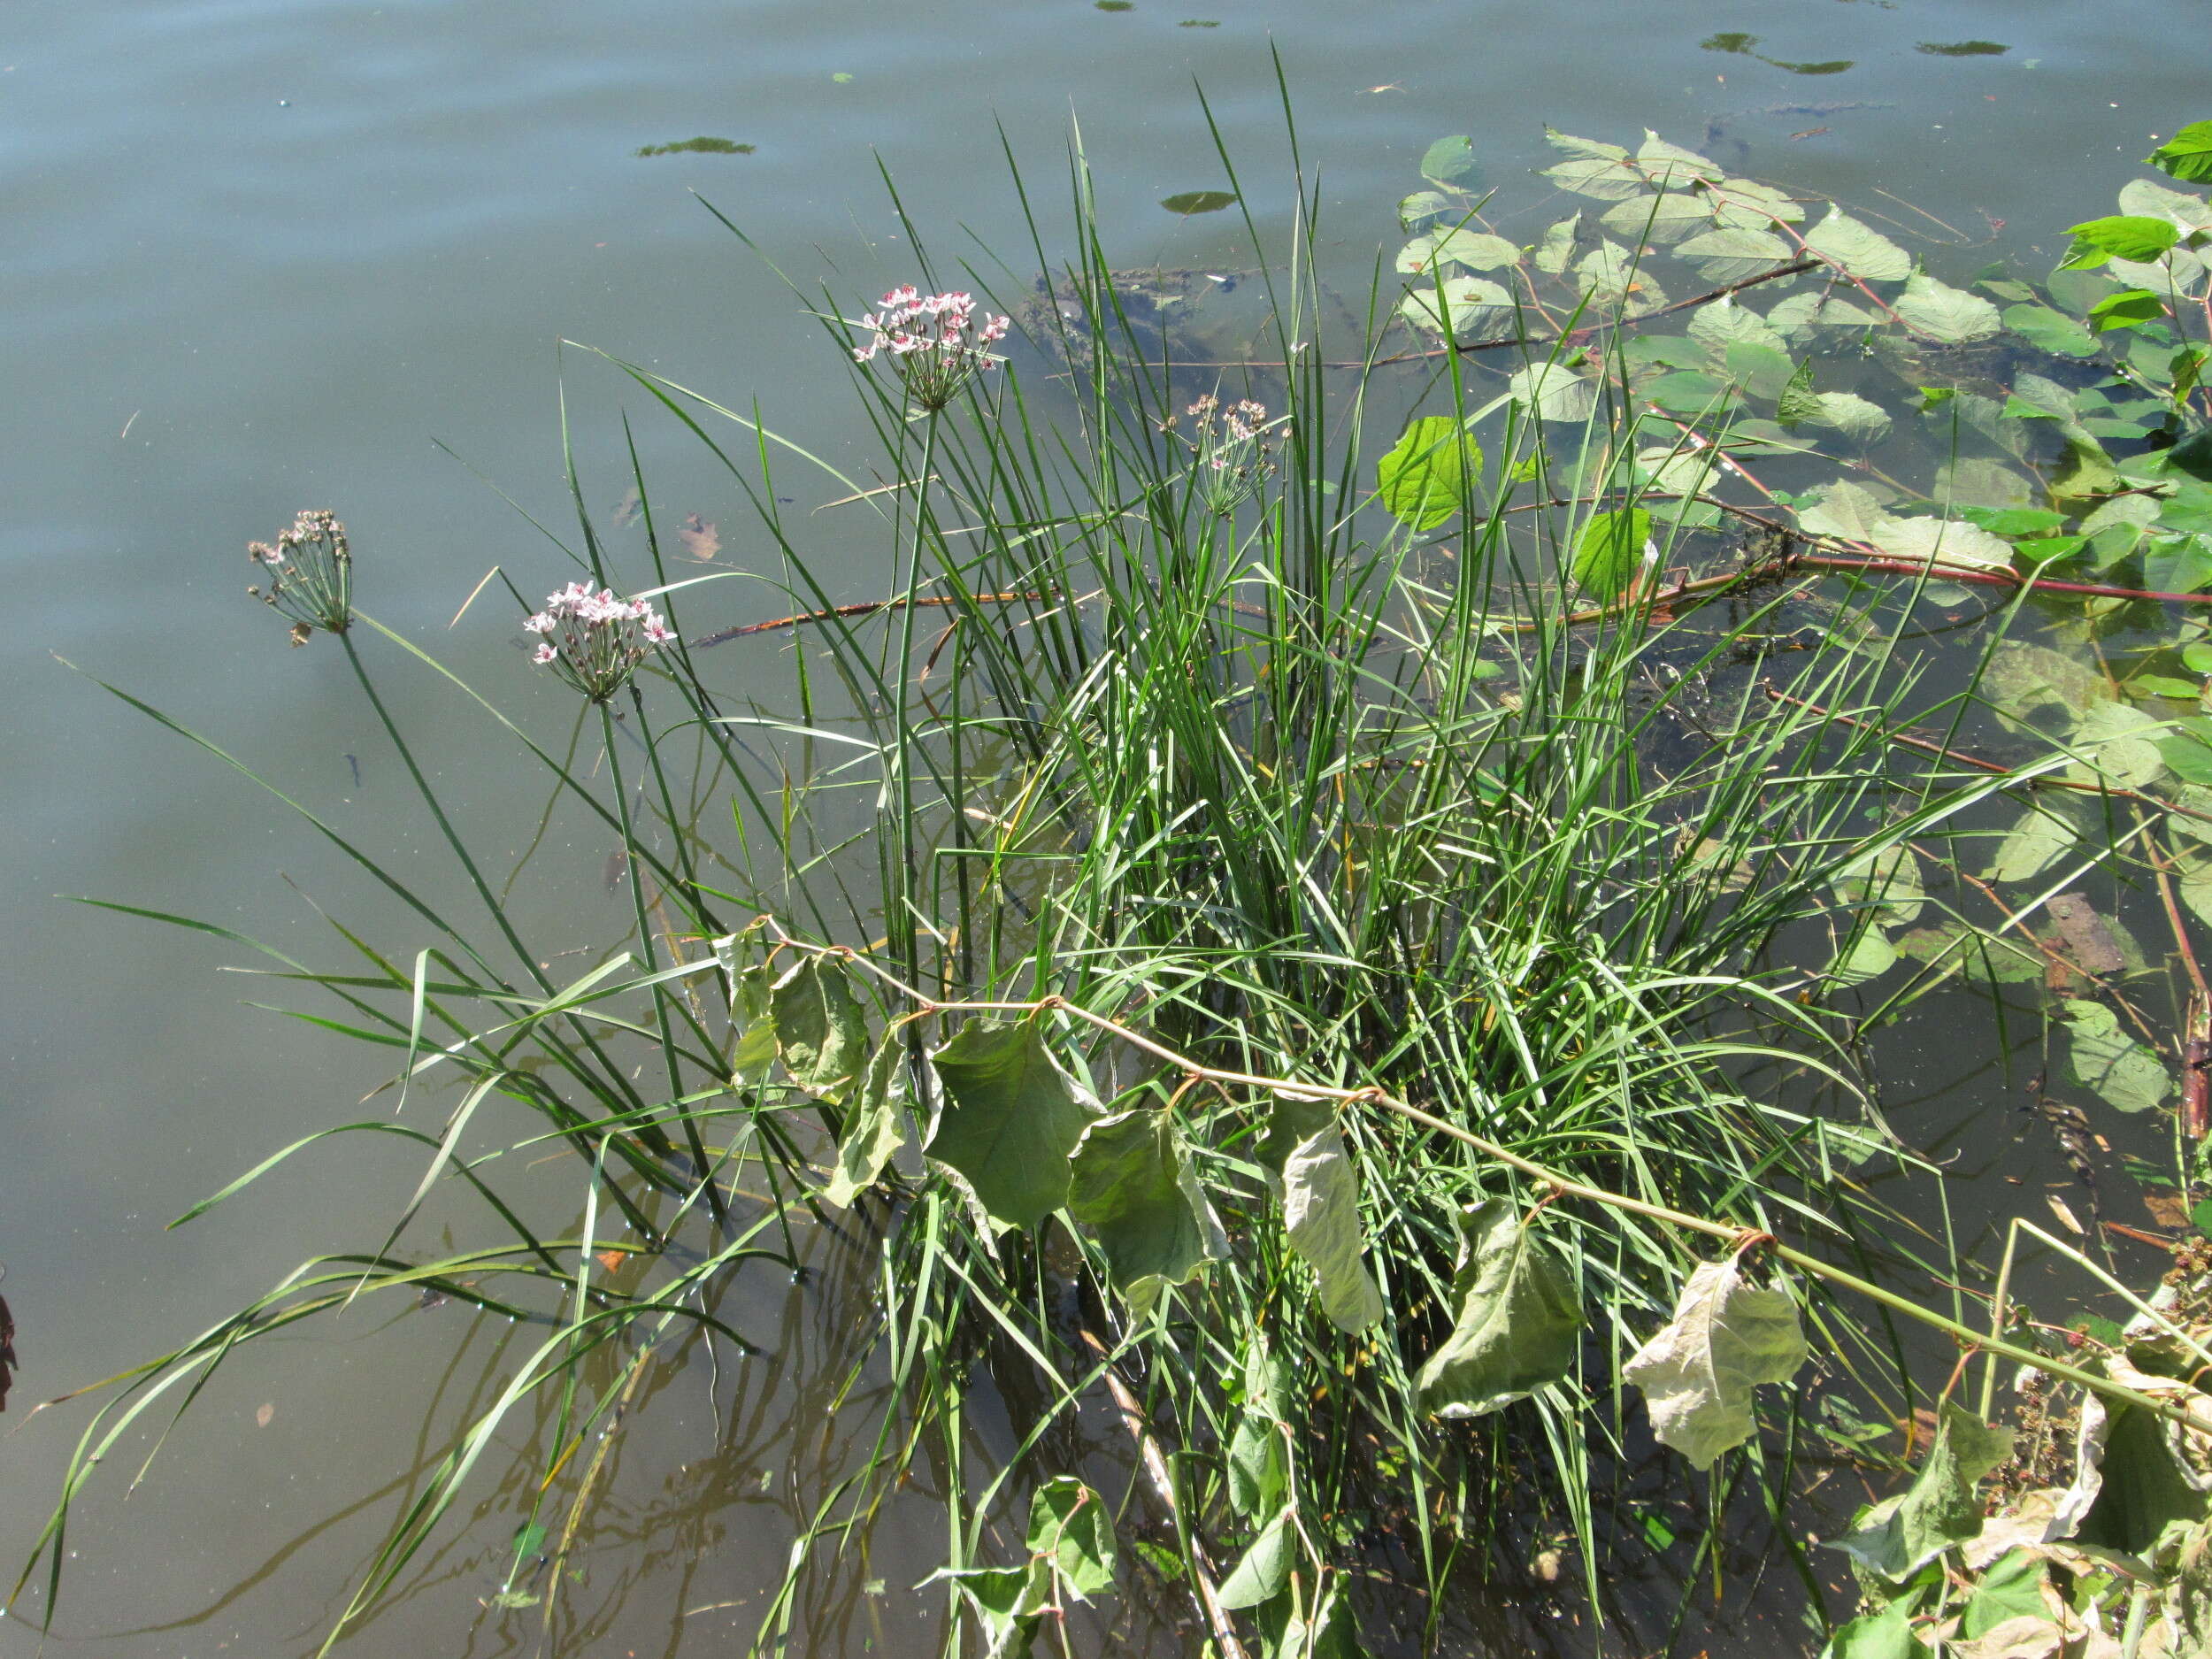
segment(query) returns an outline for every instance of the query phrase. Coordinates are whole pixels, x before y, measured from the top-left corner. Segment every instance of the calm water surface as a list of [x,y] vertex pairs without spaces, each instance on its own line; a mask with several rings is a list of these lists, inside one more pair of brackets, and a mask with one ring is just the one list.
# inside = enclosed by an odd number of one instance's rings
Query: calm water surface
[[[844,375],[780,283],[691,199],[707,196],[796,279],[859,299],[910,273],[875,169],[885,161],[941,253],[989,246],[1027,272],[997,129],[1048,188],[1078,117],[1116,264],[1216,266],[1240,258],[1234,216],[1179,219],[1159,199],[1224,183],[1191,83],[1202,81],[1270,232],[1282,127],[1268,48],[1279,48],[1333,214],[1325,257],[1356,292],[1431,139],[1468,131],[1505,200],[1535,201],[1542,125],[1622,141],[1647,125],[1755,174],[1888,210],[1947,275],[2055,246],[2055,227],[2101,211],[2152,133],[2204,114],[2203,0],[2140,0],[2123,12],[2046,0],[1753,0],[1730,4],[1343,4],[1317,0],[1148,0],[1111,13],[1077,0],[883,7],[713,1],[33,0],[0,21],[0,218],[10,227],[1,552],[14,612],[6,638],[4,1071],[0,1242],[23,1367],[0,1456],[0,1562],[27,1552],[83,1412],[16,1413],[189,1336],[319,1249],[361,1244],[410,1190],[413,1157],[332,1150],[174,1235],[163,1224],[280,1143],[349,1118],[379,1078],[356,1054],[246,1002],[285,1000],[217,970],[245,951],[57,902],[84,893],[196,916],[324,961],[339,947],[294,881],[347,922],[400,941],[389,903],[250,783],[134,716],[54,657],[153,698],[432,886],[448,879],[330,642],[296,653],[244,588],[243,544],[322,504],[350,525],[364,607],[418,636],[438,633],[493,564],[538,592],[568,576],[559,555],[471,471],[558,522],[562,377],[596,498],[618,496],[617,378],[555,342],[585,340],[742,405],[833,457],[846,447]],[[71,1576],[51,1651],[119,1658],[310,1652],[405,1492],[377,1484],[436,1455],[421,1416],[466,1411],[530,1338],[447,1310],[360,1313],[261,1348],[222,1377],[127,1503],[123,1468],[105,1470],[69,1540]],[[767,1350],[752,1362],[662,1368],[622,1457],[563,1628],[570,1652],[721,1654],[754,1624],[818,1475],[845,1454],[817,1392],[861,1353],[841,1259],[803,1285],[743,1283],[722,1309]],[[483,1481],[472,1525],[451,1529],[356,1652],[497,1654],[534,1647],[537,1614],[481,1617],[524,1494]],[[391,665],[387,692],[486,845],[518,854],[541,802],[513,760],[432,687]],[[942,1557],[941,1521],[923,1503],[879,1529],[856,1578],[890,1588],[805,1609],[810,1652],[919,1651],[937,1603],[902,1593]],[[549,848],[534,921],[582,949],[621,932],[594,844]],[[746,565],[742,503],[649,420],[646,454],[672,507],[724,525],[726,562]],[[495,698],[527,708],[541,691],[488,611],[457,629],[450,651]],[[1962,1120],[1980,1083],[1929,1072],[1930,1128]],[[1125,1650],[1176,1651],[1174,1629],[1124,1609]],[[749,155],[635,155],[699,134],[757,146]],[[856,598],[880,590],[874,555],[832,565]],[[727,623],[765,615],[766,597],[726,583]],[[0,1655],[38,1647],[22,1624],[0,1625]],[[1700,45],[1729,31],[1757,41],[1734,53]],[[2002,53],[1922,50],[1979,39]]]

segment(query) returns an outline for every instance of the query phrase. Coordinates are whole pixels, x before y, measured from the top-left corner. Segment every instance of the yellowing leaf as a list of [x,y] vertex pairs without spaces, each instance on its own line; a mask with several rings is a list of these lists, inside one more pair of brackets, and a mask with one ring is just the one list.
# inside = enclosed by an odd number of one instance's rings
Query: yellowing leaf
[[1681,1453],[1698,1469],[1708,1468],[1719,1455],[1748,1439],[1755,1427],[1751,1405],[1755,1385],[1788,1382],[1808,1356],[1794,1300],[1784,1288],[1756,1288],[1745,1282],[1739,1256],[1700,1264],[1680,1294],[1673,1319],[1632,1358],[1623,1373],[1646,1394],[1655,1435]]

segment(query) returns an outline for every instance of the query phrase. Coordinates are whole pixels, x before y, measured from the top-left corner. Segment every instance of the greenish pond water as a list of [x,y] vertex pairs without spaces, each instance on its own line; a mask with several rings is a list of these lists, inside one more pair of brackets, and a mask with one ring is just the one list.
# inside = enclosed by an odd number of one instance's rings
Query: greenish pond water
[[[201,917],[306,956],[331,937],[294,881],[350,925],[392,938],[392,905],[262,794],[73,676],[55,654],[162,704],[442,892],[400,773],[327,641],[296,654],[244,589],[242,548],[309,505],[334,507],[351,527],[362,606],[419,638],[438,634],[495,563],[531,592],[567,579],[560,557],[471,469],[551,523],[561,519],[560,390],[605,509],[620,495],[618,412],[640,398],[559,338],[600,345],[765,418],[829,459],[857,454],[841,371],[789,293],[691,198],[706,196],[797,280],[859,299],[910,274],[876,170],[879,157],[941,256],[989,247],[1022,269],[1025,242],[998,130],[1055,200],[1071,113],[1080,120],[1114,263],[1210,269],[1243,261],[1236,218],[1162,209],[1225,184],[1191,81],[1202,82],[1266,234],[1286,227],[1274,46],[1333,215],[1322,259],[1358,293],[1430,142],[1469,132],[1488,182],[1532,202],[1544,126],[1631,142],[1647,125],[1757,177],[1876,207],[1945,275],[2012,257],[2047,269],[2066,223],[2101,211],[2151,134],[2205,114],[2200,0],[2143,0],[2123,13],[2042,0],[1747,0],[1733,5],[1329,4],[1324,0],[1043,1],[893,9],[704,1],[77,1],[15,9],[0,26],[0,218],[9,227],[0,557],[18,609],[0,663],[7,699],[0,1251],[21,1364],[0,1454],[0,1562],[28,1552],[83,1410],[22,1420],[32,1404],[183,1340],[312,1254],[376,1235],[416,1179],[413,1157],[352,1148],[302,1164],[177,1234],[163,1224],[285,1141],[349,1118],[380,1079],[357,1054],[265,1011],[234,948],[57,902],[81,893]],[[517,1335],[448,1309],[362,1315],[261,1348],[211,1390],[127,1503],[123,1469],[107,1469],[70,1534],[67,1598],[48,1651],[122,1658],[311,1652],[403,1494],[380,1482],[436,1455],[425,1406],[447,1423],[491,1387]],[[866,1339],[849,1284],[868,1259],[828,1245],[802,1285],[746,1280],[721,1309],[764,1353],[659,1371],[586,1544],[588,1578],[561,1614],[560,1651],[620,1655],[724,1653],[753,1628],[800,1521],[867,1412],[830,1417],[822,1392]],[[2009,1083],[1961,1047],[1935,1001],[1890,1046],[1891,1105],[1909,1138],[1972,1148],[1990,1210],[2062,1171],[2048,1142],[2014,1141]],[[352,1651],[487,1655],[535,1650],[538,1613],[488,1616],[520,1495],[489,1482]],[[393,674],[386,690],[482,843],[518,856],[543,803],[509,750],[421,679]],[[879,1528],[858,1581],[887,1588],[803,1608],[804,1652],[922,1651],[941,1604],[903,1593],[942,1556],[941,1518],[924,1502]],[[624,928],[598,844],[542,851],[537,922],[584,950]],[[648,419],[641,437],[664,507],[721,526],[723,562],[746,567],[743,504],[679,435]],[[489,614],[471,614],[447,644],[488,695],[557,727],[564,716]],[[1179,1652],[1180,1608],[1120,1609],[1078,1632],[1094,1650]],[[878,596],[887,578],[872,553],[831,563],[853,600]],[[0,1624],[0,1656],[40,1647],[21,1620]],[[726,583],[731,625],[769,613]],[[1745,1632],[1740,1652],[1777,1652],[1770,1629]]]

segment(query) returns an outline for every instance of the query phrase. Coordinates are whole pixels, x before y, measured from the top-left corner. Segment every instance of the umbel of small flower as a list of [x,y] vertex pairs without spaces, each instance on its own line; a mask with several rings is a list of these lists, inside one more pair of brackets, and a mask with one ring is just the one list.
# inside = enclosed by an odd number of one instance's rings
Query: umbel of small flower
[[1011,323],[1008,317],[982,314],[979,322],[972,296],[964,292],[923,296],[911,285],[895,288],[882,297],[879,311],[863,315],[859,325],[871,337],[854,351],[856,361],[865,364],[886,353],[909,396],[926,411],[942,410],[965,384],[999,361],[987,348],[1004,337]]
[[279,534],[274,543],[249,543],[249,558],[266,570],[268,587],[252,586],[247,590],[292,619],[291,641],[296,647],[305,643],[315,629],[343,634],[350,622],[350,552],[344,527],[328,510],[301,511],[291,526]]
[[1208,393],[1189,405],[1186,412],[1194,422],[1189,440],[1194,451],[1193,478],[1198,499],[1207,511],[1225,516],[1257,493],[1275,466],[1276,440],[1267,434],[1267,409],[1249,398],[1225,408],[1216,396]]
[[526,619],[523,628],[541,637],[533,652],[533,662],[552,667],[557,676],[594,702],[603,703],[619,691],[650,649],[675,640],[675,635],[645,600],[622,600],[608,588],[595,590],[587,584],[574,583],[548,597],[543,610]]

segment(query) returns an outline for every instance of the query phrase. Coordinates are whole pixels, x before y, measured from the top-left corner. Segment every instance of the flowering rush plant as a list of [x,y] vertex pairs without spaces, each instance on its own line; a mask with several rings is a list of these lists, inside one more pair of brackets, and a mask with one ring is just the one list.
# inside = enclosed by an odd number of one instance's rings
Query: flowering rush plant
[[543,610],[525,619],[524,629],[541,638],[533,653],[533,662],[553,668],[557,675],[595,703],[605,703],[625,685],[650,649],[675,640],[675,634],[645,600],[623,600],[609,589],[594,590],[588,584],[574,583],[548,597]]
[[1275,465],[1275,442],[1267,434],[1267,411],[1263,405],[1249,398],[1225,407],[1214,394],[1206,394],[1189,405],[1186,412],[1194,422],[1190,442],[1195,452],[1194,472],[1196,492],[1206,511],[1225,516],[1256,494]]
[[293,619],[292,644],[303,645],[317,627],[334,634],[344,634],[350,622],[350,552],[344,527],[329,510],[305,510],[273,543],[253,542],[247,547],[250,558],[267,571],[268,588],[252,585],[247,591]]
[[865,364],[886,353],[910,396],[926,411],[941,411],[970,380],[998,361],[987,347],[1004,337],[1011,323],[1007,316],[978,315],[972,296],[962,292],[924,296],[911,285],[897,288],[883,296],[879,311],[863,315],[859,326],[872,337],[854,350],[856,361]]

